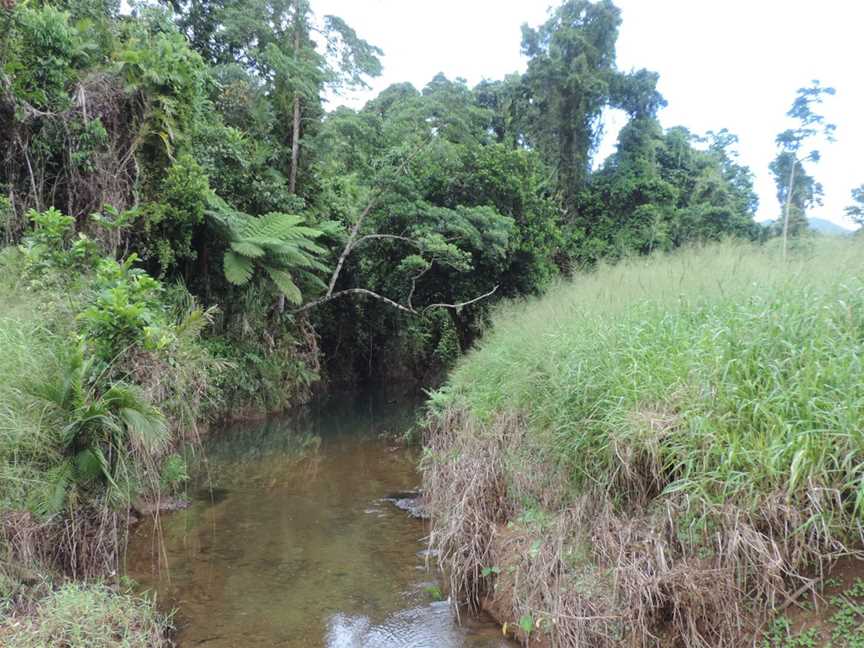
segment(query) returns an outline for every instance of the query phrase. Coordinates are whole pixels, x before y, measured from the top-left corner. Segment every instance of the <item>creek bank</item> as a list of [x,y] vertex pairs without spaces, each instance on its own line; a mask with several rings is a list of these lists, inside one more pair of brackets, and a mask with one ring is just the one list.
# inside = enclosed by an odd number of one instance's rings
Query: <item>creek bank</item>
[[859,471],[864,459],[859,439],[864,400],[858,368],[864,355],[864,259],[858,242],[824,242],[807,258],[778,259],[773,251],[717,246],[597,269],[531,303],[515,303],[500,310],[480,347],[469,354],[430,401],[432,408],[424,434],[423,485],[431,516],[431,541],[455,599],[474,609],[486,608],[507,624],[517,623],[534,641],[544,637],[557,646],[673,645],[683,647],[737,648],[772,621],[805,585],[818,586],[826,568],[845,556],[861,557]]

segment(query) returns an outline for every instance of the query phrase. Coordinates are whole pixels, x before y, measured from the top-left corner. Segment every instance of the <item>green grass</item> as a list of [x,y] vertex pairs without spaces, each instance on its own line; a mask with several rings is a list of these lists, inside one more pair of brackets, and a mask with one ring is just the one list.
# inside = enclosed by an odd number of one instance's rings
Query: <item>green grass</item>
[[0,313],[0,422],[0,509],[26,508],[28,495],[42,479],[42,470],[56,462],[53,436],[55,431],[45,410],[45,405],[28,388],[46,380],[58,369],[57,352],[63,343],[66,326],[62,305],[45,303],[44,296],[31,295],[0,284],[0,302],[4,305]]
[[742,506],[758,506],[766,495],[782,492],[792,499],[819,485],[838,489],[857,518],[864,500],[864,247],[859,241],[817,240],[784,264],[775,250],[731,243],[646,259],[637,259],[577,276],[537,300],[511,304],[499,310],[479,349],[467,356],[432,402],[438,406],[458,404],[483,421],[510,410],[525,416],[534,442],[547,459],[565,467],[575,492],[603,486],[621,505],[644,494],[627,490],[621,448],[648,464],[665,493],[684,492],[713,505],[733,501]]
[[66,584],[40,601],[34,614],[19,618],[0,619],[0,643],[9,648],[42,648],[47,646],[77,648],[157,648],[170,645],[167,638],[171,620],[158,615],[154,602],[147,599],[118,592],[100,585]]

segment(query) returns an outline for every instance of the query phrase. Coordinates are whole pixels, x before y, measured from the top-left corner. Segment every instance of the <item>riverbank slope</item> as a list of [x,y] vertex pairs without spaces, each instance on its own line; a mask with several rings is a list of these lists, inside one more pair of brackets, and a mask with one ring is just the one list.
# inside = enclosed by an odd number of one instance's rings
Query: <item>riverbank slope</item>
[[864,252],[859,241],[815,240],[796,250],[786,263],[774,248],[727,244],[625,262],[579,275],[537,300],[514,303],[498,311],[492,330],[432,397],[424,463],[424,479],[433,520],[432,542],[457,598],[489,608],[521,634],[556,645],[643,645],[736,646],[837,557],[861,548],[859,528],[864,492],[864,429]]

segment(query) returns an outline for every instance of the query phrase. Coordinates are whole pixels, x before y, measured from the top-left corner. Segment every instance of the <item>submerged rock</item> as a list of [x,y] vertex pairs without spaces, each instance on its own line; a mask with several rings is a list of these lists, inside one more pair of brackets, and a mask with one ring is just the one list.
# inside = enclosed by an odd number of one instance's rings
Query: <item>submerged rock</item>
[[412,517],[419,519],[428,519],[429,515],[425,499],[421,491],[409,491],[392,494],[387,496],[381,500],[389,502],[398,508],[406,512]]
[[157,500],[150,500],[136,499],[133,503],[133,508],[136,513],[141,516],[149,516],[156,513],[171,512],[185,509],[189,507],[191,503],[189,499],[178,497],[163,497]]

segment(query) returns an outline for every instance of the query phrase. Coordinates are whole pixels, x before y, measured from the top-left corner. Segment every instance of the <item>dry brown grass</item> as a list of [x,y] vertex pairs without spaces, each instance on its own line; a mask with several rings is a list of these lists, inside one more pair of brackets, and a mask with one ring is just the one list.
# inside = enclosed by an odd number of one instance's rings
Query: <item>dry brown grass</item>
[[508,517],[503,465],[504,456],[501,446],[507,436],[487,434],[469,417],[458,411],[450,411],[429,430],[425,438],[426,455],[424,462],[424,490],[427,495],[432,524],[430,543],[439,553],[439,562],[450,580],[450,592],[473,611],[478,609],[483,595],[488,591],[489,579],[481,575],[483,568],[492,564],[491,541],[496,525],[505,522]]
[[112,510],[106,506],[87,506],[78,508],[72,513],[41,521],[31,513],[24,511],[6,511],[0,519],[0,546],[5,546],[7,551],[5,559],[14,564],[66,575],[76,579],[100,578],[118,567],[118,553],[123,545],[127,528],[126,515]]
[[[645,436],[617,440],[613,451],[618,458],[617,475],[609,482],[636,495],[616,501],[606,486],[568,499],[564,472],[537,452],[526,451],[525,426],[517,415],[501,416],[485,426],[463,410],[451,408],[432,420],[425,437],[424,486],[432,519],[431,545],[437,552],[455,600],[476,609],[486,597],[502,622],[514,623],[527,614],[552,646],[683,646],[697,648],[738,646],[759,627],[772,608],[779,607],[832,561],[851,552],[831,528],[814,521],[826,518],[822,513],[842,505],[836,492],[814,487],[807,490],[807,500],[795,502],[782,494],[771,494],[746,510],[731,503],[711,509],[683,494],[659,495],[669,481],[650,449],[655,439],[675,432],[675,415],[667,411],[643,413]],[[526,512],[541,511],[534,520]]]

